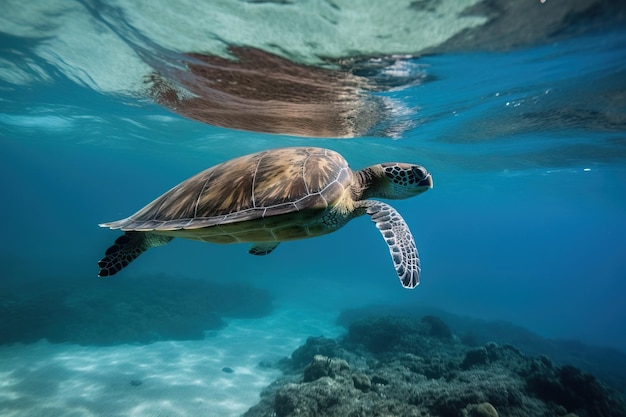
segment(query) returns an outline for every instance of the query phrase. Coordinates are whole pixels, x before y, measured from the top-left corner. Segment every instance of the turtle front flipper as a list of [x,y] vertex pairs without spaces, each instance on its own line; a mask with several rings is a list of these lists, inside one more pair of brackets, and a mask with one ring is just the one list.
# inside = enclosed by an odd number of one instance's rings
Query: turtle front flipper
[[371,200],[365,200],[359,203],[370,216],[372,221],[374,222],[388,245],[393,262],[398,276],[403,287],[411,289],[418,285],[421,271],[419,256],[413,237],[408,226],[402,217],[394,208],[387,204],[382,202]]
[[170,237],[143,232],[134,232],[130,231],[117,238],[113,245],[106,250],[105,255],[98,263],[100,270],[98,274],[99,277],[112,276],[121,270],[145,251],[152,247],[164,245],[174,238]]
[[249,252],[250,254],[259,256],[266,255],[270,253],[278,246],[280,242],[270,241],[272,242],[259,242],[255,243],[250,247]]

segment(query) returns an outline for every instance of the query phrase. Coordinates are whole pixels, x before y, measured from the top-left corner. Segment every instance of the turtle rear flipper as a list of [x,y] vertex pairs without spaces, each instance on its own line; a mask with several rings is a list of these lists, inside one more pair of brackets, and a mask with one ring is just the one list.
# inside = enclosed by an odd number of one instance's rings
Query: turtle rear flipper
[[411,289],[416,287],[419,283],[421,269],[419,255],[412,235],[408,226],[402,217],[394,208],[387,204],[379,201],[371,200],[365,200],[359,203],[366,211],[381,233],[387,244],[399,279],[403,287]]
[[276,242],[270,241],[272,242],[258,242],[253,244],[249,249],[249,253],[253,255],[262,256],[266,255],[270,253],[278,246],[280,242]]
[[113,245],[106,250],[105,255],[98,263],[100,270],[98,274],[99,277],[111,276],[116,274],[149,248],[166,244],[174,238],[171,237],[141,232],[134,232],[130,231],[116,239]]

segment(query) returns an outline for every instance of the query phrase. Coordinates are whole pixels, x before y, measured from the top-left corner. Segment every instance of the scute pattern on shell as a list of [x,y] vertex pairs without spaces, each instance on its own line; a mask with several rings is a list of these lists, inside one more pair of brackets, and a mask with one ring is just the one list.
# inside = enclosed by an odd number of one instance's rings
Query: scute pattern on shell
[[210,168],[197,174],[173,188],[128,218],[105,224],[109,227],[125,230],[163,230],[194,229],[221,224],[250,220],[307,209],[320,209],[338,205],[341,211],[351,210],[351,198],[350,189],[353,179],[353,174],[344,158],[340,154],[326,149],[307,147],[274,149],[236,158]]

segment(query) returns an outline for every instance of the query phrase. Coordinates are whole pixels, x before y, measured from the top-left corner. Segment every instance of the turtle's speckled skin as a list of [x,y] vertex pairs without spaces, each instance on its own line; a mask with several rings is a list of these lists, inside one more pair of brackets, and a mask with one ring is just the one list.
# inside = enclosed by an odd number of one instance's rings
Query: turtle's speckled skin
[[281,242],[318,236],[335,231],[353,218],[365,214],[370,214],[389,246],[397,272],[404,286],[412,289],[418,284],[420,268],[414,242],[406,223],[390,205],[366,198],[377,196],[384,198],[407,198],[418,194],[433,186],[430,174],[422,166],[399,163],[378,164],[354,173],[340,154],[327,149],[307,147],[295,147],[269,150],[233,159],[203,171],[176,186],[128,218],[100,225],[126,232],[107,251],[105,256],[99,263],[101,277],[115,274],[148,248],[165,244],[175,237],[218,243],[252,242],[251,254],[262,255],[269,253]]

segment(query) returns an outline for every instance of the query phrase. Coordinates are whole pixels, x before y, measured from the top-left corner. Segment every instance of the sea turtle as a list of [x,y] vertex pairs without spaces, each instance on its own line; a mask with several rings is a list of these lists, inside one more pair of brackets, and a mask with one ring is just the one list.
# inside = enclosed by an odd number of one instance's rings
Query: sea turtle
[[388,245],[398,277],[405,288],[414,288],[419,282],[420,264],[414,240],[406,223],[397,211],[386,203],[368,199],[372,197],[395,199],[412,197],[429,189],[433,184],[431,174],[422,166],[404,163],[382,163],[356,171],[350,169],[346,160],[338,153],[328,149],[309,147],[292,147],[268,150],[236,158],[207,169],[179,184],[128,218],[99,225],[124,231],[98,263],[100,277],[114,275],[149,248],[166,244],[175,237],[218,243],[252,242],[250,253],[254,255],[265,255],[273,251],[280,242],[319,236],[335,231],[354,218],[366,214],[370,215]]

